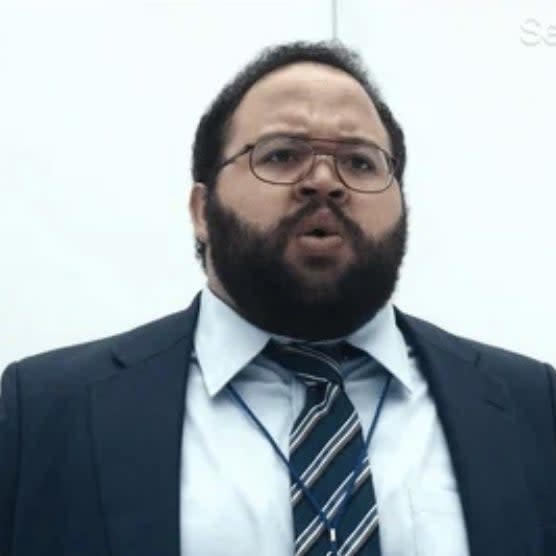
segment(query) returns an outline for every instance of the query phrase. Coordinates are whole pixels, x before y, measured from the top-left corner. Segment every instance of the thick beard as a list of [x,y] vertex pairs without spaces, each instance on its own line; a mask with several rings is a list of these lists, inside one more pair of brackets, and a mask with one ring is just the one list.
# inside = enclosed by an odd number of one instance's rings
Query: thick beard
[[[358,225],[346,217],[334,202],[311,201],[296,213],[283,219],[273,230],[262,232],[240,218],[230,209],[222,206],[217,193],[212,193],[207,200],[206,215],[209,232],[210,255],[214,271],[224,288],[235,304],[236,311],[254,325],[272,333],[307,340],[319,340],[345,336],[373,317],[385,304],[392,295],[396,285],[407,242],[407,211],[404,200],[401,216],[392,228],[377,239],[366,236]],[[292,228],[301,220],[313,214],[324,206],[328,207],[342,224],[345,235],[351,242],[355,257],[334,283],[310,284],[285,258],[285,252]],[[326,265],[326,260],[315,259],[314,265]]]

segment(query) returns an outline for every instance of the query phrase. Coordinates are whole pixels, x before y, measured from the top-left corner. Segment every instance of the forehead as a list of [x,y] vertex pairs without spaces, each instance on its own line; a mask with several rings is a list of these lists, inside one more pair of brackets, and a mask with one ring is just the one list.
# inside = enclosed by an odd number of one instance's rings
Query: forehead
[[376,108],[365,90],[353,77],[341,70],[326,65],[310,62],[302,62],[289,65],[269,73],[261,79],[247,92],[235,112],[232,118],[228,144],[230,150],[249,142],[256,141],[259,137],[268,133],[281,132],[292,132],[305,133],[311,136],[332,139],[358,137],[374,141],[385,147],[389,146],[388,136]]

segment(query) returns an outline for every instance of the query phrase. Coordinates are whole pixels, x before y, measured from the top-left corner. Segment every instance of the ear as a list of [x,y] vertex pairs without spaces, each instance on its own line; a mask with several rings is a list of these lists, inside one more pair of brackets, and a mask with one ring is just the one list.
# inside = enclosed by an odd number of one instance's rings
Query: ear
[[195,237],[204,243],[208,243],[208,230],[205,213],[207,192],[206,185],[200,182],[195,182],[190,192],[189,207],[190,213],[195,233]]

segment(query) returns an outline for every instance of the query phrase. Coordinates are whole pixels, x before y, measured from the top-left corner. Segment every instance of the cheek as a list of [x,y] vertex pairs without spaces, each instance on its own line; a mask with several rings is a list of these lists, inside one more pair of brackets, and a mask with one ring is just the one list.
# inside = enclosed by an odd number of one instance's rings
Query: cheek
[[252,181],[244,178],[241,182],[228,180],[219,184],[218,189],[220,200],[225,206],[231,208],[238,216],[254,225],[264,229],[273,225],[285,215],[287,210],[291,193],[288,189]]
[[392,227],[400,217],[402,212],[402,200],[401,193],[398,186],[390,188],[383,193],[368,197],[363,199],[354,213],[354,217],[366,233],[374,236],[382,234]]

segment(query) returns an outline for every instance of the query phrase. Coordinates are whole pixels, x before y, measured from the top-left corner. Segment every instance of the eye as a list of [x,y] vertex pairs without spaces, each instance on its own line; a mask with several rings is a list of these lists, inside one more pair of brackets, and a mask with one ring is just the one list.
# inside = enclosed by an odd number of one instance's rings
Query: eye
[[373,160],[361,155],[351,155],[345,157],[340,160],[340,163],[348,170],[352,172],[363,173],[374,173],[376,170],[376,165]]
[[267,164],[271,164],[282,165],[298,161],[299,159],[298,153],[293,149],[282,148],[271,151],[262,158],[261,162]]

